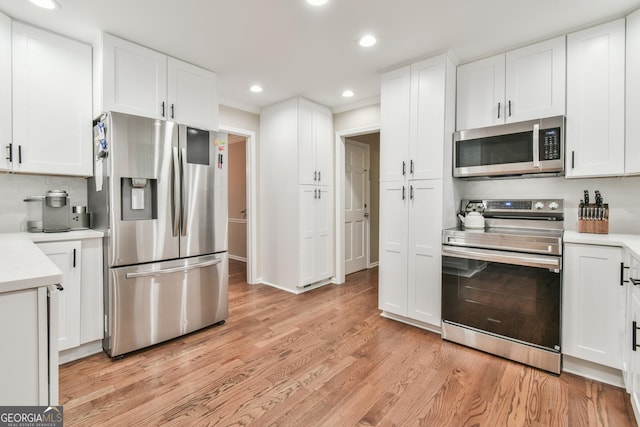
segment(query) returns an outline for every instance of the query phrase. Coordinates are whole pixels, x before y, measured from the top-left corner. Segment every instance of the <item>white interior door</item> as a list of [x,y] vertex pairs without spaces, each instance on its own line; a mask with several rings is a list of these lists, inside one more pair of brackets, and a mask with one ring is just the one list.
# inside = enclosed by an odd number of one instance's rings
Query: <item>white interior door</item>
[[368,145],[351,141],[346,141],[345,146],[345,274],[350,274],[367,268],[369,223],[369,186],[370,154]]

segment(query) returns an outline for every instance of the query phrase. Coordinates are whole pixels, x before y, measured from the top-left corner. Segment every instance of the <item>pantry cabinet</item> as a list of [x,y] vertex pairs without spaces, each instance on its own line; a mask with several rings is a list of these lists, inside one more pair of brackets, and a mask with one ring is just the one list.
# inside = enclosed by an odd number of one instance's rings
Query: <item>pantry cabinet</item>
[[86,141],[92,141],[91,86],[91,46],[18,22],[12,22],[12,122],[11,169],[15,172],[42,174],[88,176],[93,175],[92,160],[92,145]]
[[200,128],[216,130],[218,126],[217,78],[215,73],[109,34],[103,33],[94,47],[94,61],[96,65],[94,72],[94,112],[96,116],[103,112],[114,111],[164,120],[170,120]]
[[445,226],[443,213],[451,202],[445,199],[454,193],[451,175],[451,135],[453,131],[455,102],[455,66],[448,55],[444,54],[384,73],[381,80],[380,209],[379,306],[385,316],[437,331],[441,324],[441,231]]
[[562,350],[563,354],[617,369],[622,369],[622,360],[625,307],[625,288],[620,284],[622,255],[622,249],[618,247],[576,244],[565,244],[563,294]]
[[457,129],[461,130],[561,115],[565,114],[565,76],[566,68],[565,51],[565,37],[558,37],[553,39],[459,66],[457,74]]
[[568,178],[624,175],[625,165],[625,22],[623,18],[608,23],[570,34],[567,38],[567,87],[566,152],[567,164],[565,173]]
[[327,283],[334,274],[335,243],[333,171],[333,143],[332,117],[329,109],[306,99],[294,98],[262,109],[260,121],[261,145],[265,148],[260,154],[261,214],[263,224],[260,241],[263,255],[262,279],[264,283],[296,293]]
[[381,183],[380,223],[385,225],[380,229],[379,308],[383,311],[423,322],[435,326],[440,326],[441,318],[441,228],[442,220],[442,211],[438,202],[442,201],[442,180],[414,180],[407,184],[394,182]]
[[11,22],[10,18],[0,12],[0,149],[0,171],[11,170],[10,154],[12,135],[11,129],[12,121],[11,87],[12,83],[11,68]]
[[625,163],[625,174],[632,175],[640,174],[640,120],[637,119],[640,117],[640,9],[627,17],[626,26],[626,114]]

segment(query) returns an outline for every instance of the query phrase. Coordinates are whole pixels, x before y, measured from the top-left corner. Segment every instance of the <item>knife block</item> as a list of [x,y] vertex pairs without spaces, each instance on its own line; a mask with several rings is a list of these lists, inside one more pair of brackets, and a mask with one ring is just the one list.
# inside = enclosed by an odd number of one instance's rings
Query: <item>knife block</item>
[[[579,212],[578,225],[578,232],[581,233],[604,234],[609,234],[609,213],[608,204],[601,205],[604,209],[604,214],[603,219],[587,218],[580,218],[580,214]],[[589,204],[586,208],[596,208],[596,204]]]

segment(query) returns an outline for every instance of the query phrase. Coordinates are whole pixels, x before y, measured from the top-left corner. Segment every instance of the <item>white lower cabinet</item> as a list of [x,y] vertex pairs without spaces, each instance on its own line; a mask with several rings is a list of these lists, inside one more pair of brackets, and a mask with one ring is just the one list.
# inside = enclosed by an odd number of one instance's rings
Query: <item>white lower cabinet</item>
[[442,180],[415,180],[406,182],[381,182],[380,223],[385,225],[380,229],[379,307],[383,311],[440,327],[441,319],[441,271],[442,185]]
[[[0,332],[0,341],[4,347],[0,354],[0,376],[3,385],[0,389],[0,401],[2,405],[49,405],[48,331],[47,326],[47,288],[35,288],[25,290],[0,294],[0,321],[4,326]],[[57,396],[53,396],[54,400],[53,404],[57,404]]]
[[564,264],[563,301],[562,342],[563,354],[616,369],[622,369],[622,360],[625,307],[625,287],[620,284],[620,273],[622,258],[622,249],[617,247],[577,244],[565,244]]
[[[62,285],[64,289],[59,295],[59,321],[58,346],[59,351],[70,350],[103,338],[102,249],[102,240],[98,238],[37,243],[37,245],[63,273]],[[60,360],[64,363],[77,357],[69,357]]]
[[300,240],[299,263],[299,282],[302,286],[328,279],[333,275],[332,267],[333,263],[332,256],[333,252],[332,217],[332,195],[330,187],[300,185]]
[[625,274],[627,291],[627,305],[625,327],[625,333],[623,341],[623,374],[627,391],[630,393],[632,405],[637,419],[640,418],[640,336],[638,329],[640,326],[640,259],[629,255],[626,259],[625,265],[629,267],[628,275]]

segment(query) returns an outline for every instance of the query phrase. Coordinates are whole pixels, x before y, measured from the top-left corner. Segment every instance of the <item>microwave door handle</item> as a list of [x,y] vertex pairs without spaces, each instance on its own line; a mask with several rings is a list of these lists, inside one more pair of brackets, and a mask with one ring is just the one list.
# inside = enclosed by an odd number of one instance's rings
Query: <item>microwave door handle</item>
[[540,127],[539,123],[533,124],[533,167],[539,169],[540,169],[539,148],[539,131]]

